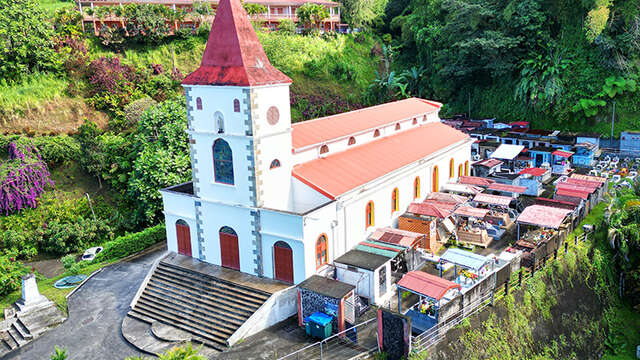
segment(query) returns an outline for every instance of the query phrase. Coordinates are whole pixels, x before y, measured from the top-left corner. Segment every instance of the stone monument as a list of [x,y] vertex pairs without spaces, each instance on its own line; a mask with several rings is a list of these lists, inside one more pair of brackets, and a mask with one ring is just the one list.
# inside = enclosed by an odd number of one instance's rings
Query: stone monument
[[32,273],[22,276],[22,298],[15,303],[20,313],[43,307],[48,306],[52,304],[46,297],[40,294],[37,285],[35,275]]

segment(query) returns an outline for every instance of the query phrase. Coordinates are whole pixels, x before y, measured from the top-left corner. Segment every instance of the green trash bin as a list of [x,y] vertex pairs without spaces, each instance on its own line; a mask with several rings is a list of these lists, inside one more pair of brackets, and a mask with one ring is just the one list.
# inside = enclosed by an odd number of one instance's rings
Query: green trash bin
[[320,312],[315,312],[308,316],[305,320],[305,326],[306,334],[310,336],[319,338],[324,339],[332,335],[332,317],[324,313]]

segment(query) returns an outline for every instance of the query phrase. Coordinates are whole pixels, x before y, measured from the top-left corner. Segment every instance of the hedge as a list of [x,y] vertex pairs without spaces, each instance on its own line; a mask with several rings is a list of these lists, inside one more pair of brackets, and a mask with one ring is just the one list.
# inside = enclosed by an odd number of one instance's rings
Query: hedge
[[96,257],[95,262],[108,261],[119,259],[141,251],[148,247],[166,239],[166,232],[164,222],[155,226],[148,228],[136,233],[126,234],[106,243],[102,252],[99,253]]

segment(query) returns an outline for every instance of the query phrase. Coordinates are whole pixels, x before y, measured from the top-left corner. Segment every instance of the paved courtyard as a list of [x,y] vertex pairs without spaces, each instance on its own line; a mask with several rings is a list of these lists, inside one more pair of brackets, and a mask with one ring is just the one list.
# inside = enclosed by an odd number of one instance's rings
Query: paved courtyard
[[85,283],[82,288],[72,295],[69,300],[69,318],[61,325],[45,334],[41,337],[14,352],[7,355],[4,359],[37,360],[44,360],[49,359],[55,345],[66,348],[69,355],[69,360],[122,360],[129,356],[138,356],[143,355],[125,341],[120,332],[121,322],[129,309],[129,304],[154,261],[163,254],[165,250],[159,250],[145,255],[136,259],[115,264],[107,267],[101,272]]

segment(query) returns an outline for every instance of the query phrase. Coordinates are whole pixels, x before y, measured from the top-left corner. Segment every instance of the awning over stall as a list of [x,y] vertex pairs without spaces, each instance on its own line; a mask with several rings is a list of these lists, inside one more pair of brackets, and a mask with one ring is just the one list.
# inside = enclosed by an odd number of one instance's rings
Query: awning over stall
[[426,200],[433,200],[439,202],[452,203],[457,204],[461,204],[467,202],[467,199],[463,196],[458,195],[449,193],[439,192],[430,192],[427,196]]
[[369,237],[370,240],[375,240],[379,242],[401,246],[405,248],[412,247],[423,238],[426,236],[424,234],[403,230],[387,227],[376,229]]
[[495,195],[480,193],[475,196],[473,200],[475,202],[506,207],[510,206],[509,205],[514,199],[510,197]]
[[432,201],[420,203],[414,203],[410,204],[407,210],[409,213],[438,218],[445,218],[451,215],[451,213],[455,207],[455,204],[449,203],[444,203]]
[[524,224],[556,229],[560,227],[566,217],[572,211],[565,209],[540,205],[531,205],[523,210],[523,211],[518,217],[516,221],[520,224]]
[[473,185],[486,187],[490,185],[491,184],[495,183],[495,181],[487,178],[472,176],[460,176],[458,179],[458,183],[463,184]]
[[438,300],[442,299],[447,292],[452,289],[461,289],[460,285],[448,280],[420,271],[410,271],[403,276],[401,280],[397,283],[398,287],[402,288],[409,291],[426,296],[433,299]]
[[463,207],[459,207],[454,211],[454,215],[465,217],[472,217],[480,219],[484,218],[490,211],[491,210],[478,208],[467,206],[461,206]]
[[485,264],[491,260],[484,256],[460,249],[456,248],[449,248],[439,259],[467,268],[474,270],[478,270],[482,268]]
[[511,185],[498,183],[494,183],[494,184],[489,185],[488,189],[490,190],[504,192],[514,193],[519,194],[523,194],[527,189],[526,187],[520,186]]

